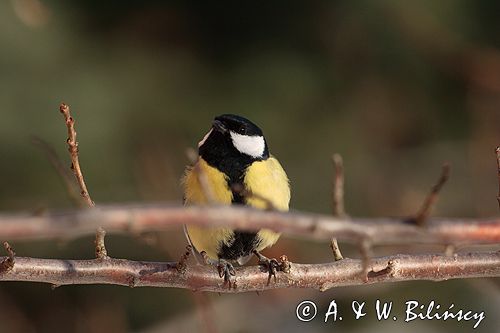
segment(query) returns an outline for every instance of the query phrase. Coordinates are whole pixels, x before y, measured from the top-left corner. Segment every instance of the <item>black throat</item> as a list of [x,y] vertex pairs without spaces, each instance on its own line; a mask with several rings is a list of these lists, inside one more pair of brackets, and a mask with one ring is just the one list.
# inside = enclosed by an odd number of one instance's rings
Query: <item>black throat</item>
[[199,155],[211,166],[216,168],[228,177],[228,187],[231,189],[233,196],[232,204],[245,204],[245,200],[238,190],[235,190],[235,187],[243,188],[243,181],[246,170],[254,161],[265,160],[269,157],[268,148],[266,144],[263,156],[259,158],[254,158],[240,152],[234,147],[228,134],[224,134],[214,130],[199,149]]

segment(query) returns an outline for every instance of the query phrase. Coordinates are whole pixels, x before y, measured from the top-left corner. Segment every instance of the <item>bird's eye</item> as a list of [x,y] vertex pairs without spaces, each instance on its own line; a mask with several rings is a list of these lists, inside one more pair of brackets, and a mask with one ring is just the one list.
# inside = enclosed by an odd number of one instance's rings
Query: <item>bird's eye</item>
[[246,128],[244,126],[240,126],[238,130],[238,133],[243,135],[246,134]]

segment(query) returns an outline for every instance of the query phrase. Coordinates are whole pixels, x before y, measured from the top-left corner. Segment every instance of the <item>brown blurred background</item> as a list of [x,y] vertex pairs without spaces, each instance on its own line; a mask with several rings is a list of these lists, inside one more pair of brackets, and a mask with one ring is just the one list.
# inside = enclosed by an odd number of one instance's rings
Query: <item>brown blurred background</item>
[[[292,209],[330,213],[331,153],[338,152],[344,157],[346,180],[346,209],[354,216],[406,216],[415,212],[438,175],[443,161],[452,165],[452,178],[443,190],[434,214],[456,217],[483,217],[498,214],[496,168],[494,151],[500,140],[500,3],[492,1],[287,1],[266,2],[136,1],[105,2],[99,1],[12,0],[0,2],[0,210],[5,211],[32,211],[72,207],[62,183],[42,153],[30,142],[33,135],[48,141],[67,162],[65,126],[57,107],[62,100],[70,105],[77,122],[82,163],[90,193],[97,204],[120,202],[181,201],[179,179],[187,162],[185,150],[195,145],[208,129],[214,115],[233,112],[248,117],[264,129],[272,153],[280,159],[292,181]],[[176,289],[132,289],[115,286],[68,286],[52,290],[47,285],[3,282],[0,286],[0,332],[155,332],[210,331],[211,323],[222,332],[270,332],[329,331],[338,328],[360,332],[394,331],[467,332],[473,328],[471,322],[376,322],[373,315],[359,322],[346,317],[342,323],[323,323],[324,314],[307,324],[295,319],[295,306],[303,299],[315,300],[323,314],[333,298],[347,311],[353,298],[372,302],[376,299],[394,300],[396,310],[402,315],[404,300],[415,299],[486,312],[486,319],[477,331],[491,331],[498,323],[500,296],[495,280],[424,282],[341,288],[322,293],[308,290],[282,290],[258,294],[204,295]],[[177,260],[185,244],[180,228],[168,233],[128,237],[111,235],[106,239],[111,256],[147,260]],[[92,258],[92,237],[69,241],[13,243],[18,255],[54,258]],[[327,245],[285,238],[266,253],[273,257],[286,253],[295,262],[324,262],[333,260]],[[441,249],[405,248],[375,249],[375,253],[441,251]],[[358,257],[355,247],[341,244],[347,257]]]

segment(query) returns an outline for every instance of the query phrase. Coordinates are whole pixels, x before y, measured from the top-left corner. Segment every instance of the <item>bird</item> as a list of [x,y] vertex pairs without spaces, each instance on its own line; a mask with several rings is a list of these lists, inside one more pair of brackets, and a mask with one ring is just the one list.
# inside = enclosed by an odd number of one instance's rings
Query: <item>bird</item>
[[[193,165],[186,168],[182,181],[184,192],[184,205],[202,204],[245,205],[260,209],[275,209],[281,211],[288,211],[291,194],[289,180],[286,173],[278,160],[271,154],[262,130],[256,124],[241,116],[230,114],[224,114],[214,118],[210,129],[198,144],[198,156]],[[277,259],[270,259],[259,253],[264,249],[274,245],[280,237],[280,233],[267,229],[261,229],[255,232],[236,230],[226,227],[203,227],[192,225],[184,225],[184,231],[188,242],[199,261],[216,266],[220,276],[226,282],[230,281],[230,275],[236,275],[233,264],[244,265],[254,254],[258,257],[259,265],[263,265],[269,271],[269,280],[279,266]]]

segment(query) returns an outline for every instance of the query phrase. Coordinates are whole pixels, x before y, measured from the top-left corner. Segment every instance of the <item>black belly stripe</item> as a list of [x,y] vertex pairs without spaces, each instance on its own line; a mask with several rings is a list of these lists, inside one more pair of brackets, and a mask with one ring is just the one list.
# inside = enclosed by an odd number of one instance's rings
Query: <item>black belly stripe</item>
[[[218,251],[218,257],[222,259],[231,260],[237,260],[240,258],[250,255],[257,246],[259,242],[257,235],[257,233],[244,231],[234,230],[234,237],[229,244],[222,244]],[[240,173],[238,179],[228,179],[228,186],[231,190],[233,195],[232,204],[241,205],[245,205],[246,203],[245,197],[238,191],[233,189],[236,184],[239,188],[243,188],[243,173]]]
[[220,248],[218,252],[218,257],[222,259],[231,260],[237,260],[242,257],[246,257],[252,253],[258,245],[258,241],[257,234],[253,232],[235,231],[233,240],[229,245],[223,244]]
[[[229,260],[234,260],[251,255],[257,247],[260,240],[255,232],[251,232],[236,230],[234,232],[234,237],[229,244],[223,244],[218,251],[218,258]],[[250,162],[243,167],[236,170],[234,169],[227,173],[228,175],[228,186],[231,190],[232,194],[232,204],[241,205],[246,205],[246,199],[241,193],[241,189],[246,189],[244,182],[244,177],[247,167],[251,165]]]
[[[227,176],[227,183],[232,193],[232,204],[246,204],[245,197],[241,195],[239,191],[234,190],[235,185],[240,188],[244,188],[244,177],[246,170],[254,161],[265,160],[270,156],[267,147],[261,158],[253,158],[239,152],[224,138],[220,134],[216,134],[209,137],[199,149],[200,156],[210,165],[216,168]],[[219,258],[229,260],[237,260],[242,257],[249,256],[258,245],[260,241],[255,232],[251,232],[236,230],[234,232],[234,238],[229,241],[228,244],[221,244],[217,254]]]

